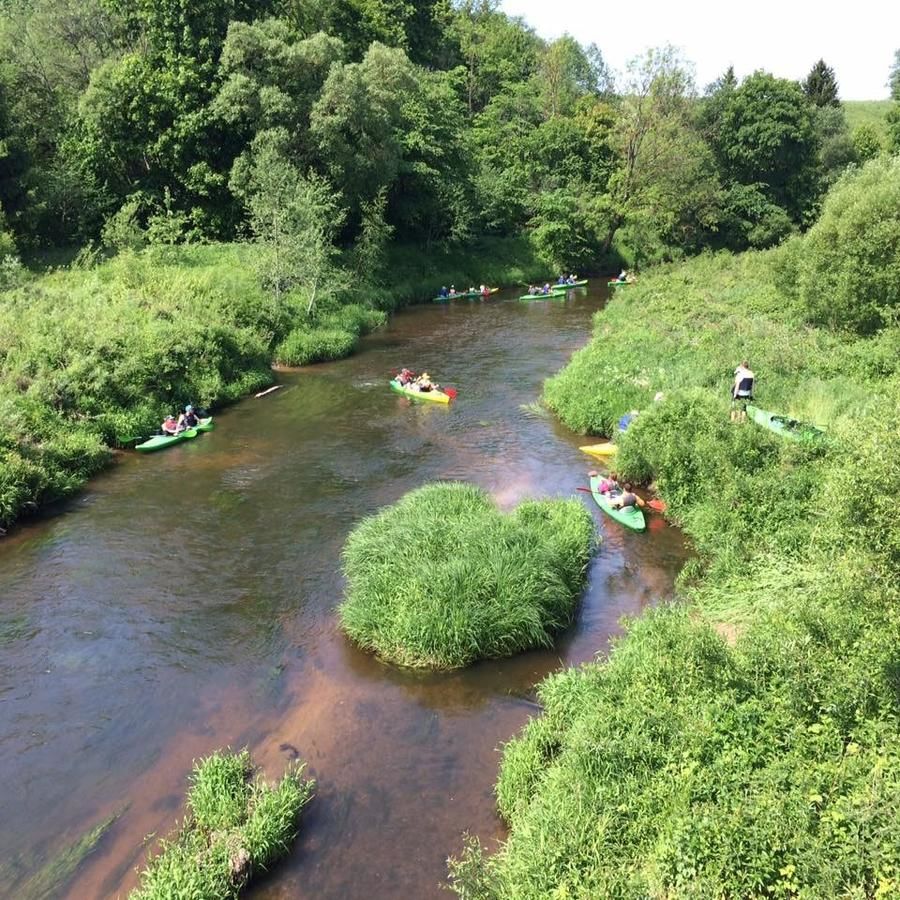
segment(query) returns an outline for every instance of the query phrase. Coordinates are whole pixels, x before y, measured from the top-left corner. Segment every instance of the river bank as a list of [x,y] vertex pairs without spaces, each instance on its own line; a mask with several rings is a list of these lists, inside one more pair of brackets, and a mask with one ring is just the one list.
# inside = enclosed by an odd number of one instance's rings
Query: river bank
[[[867,337],[810,325],[789,276],[808,248],[797,242],[775,252],[701,258],[646,275],[595,316],[593,340],[545,385],[545,400],[568,426],[583,433],[612,434],[619,416],[633,407],[643,410],[621,439],[616,469],[628,478],[655,482],[673,520],[683,526],[700,555],[680,576],[680,601],[634,621],[606,664],[593,663],[553,675],[538,689],[544,709],[505,750],[496,792],[511,834],[494,856],[475,843],[453,866],[455,888],[465,898],[670,895],[787,896],[890,895],[898,890],[897,766],[900,750],[896,680],[900,626],[896,574],[900,553],[895,511],[900,489],[898,418],[900,331],[894,326]],[[758,405],[826,428],[823,439],[795,443],[754,424],[728,421],[732,370],[744,358],[756,372]]]
[[347,285],[337,299],[308,311],[304,302],[286,297],[279,300],[261,290],[253,266],[254,249],[249,245],[193,245],[153,248],[84,267],[76,265],[27,279],[19,288],[0,295],[0,412],[7,426],[0,440],[0,528],[80,489],[86,480],[109,463],[111,449],[156,431],[163,414],[189,402],[217,409],[272,383],[272,363],[303,364],[338,358],[353,352],[361,336],[384,322],[385,312],[428,298],[444,283],[514,283],[544,273],[527,240],[483,240],[464,250],[391,248],[388,268],[399,277],[392,288]]

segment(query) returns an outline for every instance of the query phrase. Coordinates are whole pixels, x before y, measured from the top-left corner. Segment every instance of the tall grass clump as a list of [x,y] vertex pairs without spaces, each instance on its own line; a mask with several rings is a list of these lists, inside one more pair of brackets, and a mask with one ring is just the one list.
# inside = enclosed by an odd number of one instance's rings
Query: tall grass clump
[[302,777],[303,766],[296,766],[289,770],[277,785],[269,785],[255,775],[249,753],[245,750],[239,753],[219,752],[195,764],[187,797],[188,813],[181,828],[173,838],[161,842],[159,854],[151,858],[141,876],[141,885],[130,894],[131,900],[161,900],[175,897],[202,900],[232,900],[258,871],[263,871],[287,852],[296,834],[300,812],[312,797],[315,783]]
[[434,484],[413,491],[389,508],[363,521],[350,535],[344,549],[344,568],[348,583],[347,595],[339,610],[342,627],[355,642],[384,659],[405,666],[438,669],[459,668],[480,659],[507,656],[528,648],[551,645],[553,634],[570,623],[582,587],[593,541],[592,518],[582,503],[572,500],[526,501],[510,514],[501,513],[482,489],[464,484]]
[[[900,588],[900,528],[895,515],[900,501],[900,332],[887,313],[874,335],[851,314],[810,326],[810,297],[818,283],[822,302],[869,317],[873,285],[854,290],[846,274],[816,280],[824,248],[818,227],[770,253],[706,257],[648,274],[596,317],[593,340],[545,387],[545,400],[572,428],[610,434],[617,418],[632,406],[642,411],[618,441],[617,470],[636,481],[652,482],[699,552],[679,581],[679,600],[633,621],[608,660],[554,675],[538,688],[544,711],[505,747],[497,790],[498,808],[510,826],[509,839],[491,856],[475,841],[450,865],[454,889],[464,898],[608,897],[890,897],[900,895]],[[860,230],[850,247],[828,249],[839,273],[841,254],[900,241],[896,204],[883,202],[890,165],[839,183],[825,204],[822,225],[840,233],[833,213],[847,199],[871,210],[869,220],[847,211]],[[754,424],[730,422],[728,395],[734,366],[747,358],[756,372],[758,405],[826,427],[824,439],[789,442]],[[877,284],[890,285],[890,264]]]

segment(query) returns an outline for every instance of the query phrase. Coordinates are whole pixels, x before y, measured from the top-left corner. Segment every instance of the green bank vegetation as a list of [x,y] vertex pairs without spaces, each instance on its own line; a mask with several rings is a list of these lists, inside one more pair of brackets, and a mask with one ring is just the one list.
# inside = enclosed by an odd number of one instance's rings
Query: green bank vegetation
[[[615,897],[888,897],[900,892],[898,640],[900,451],[900,264],[895,249],[900,238],[900,160],[875,162],[837,184],[810,233],[770,252],[704,257],[648,275],[596,316],[594,339],[546,387],[546,400],[569,425],[580,431],[609,433],[619,414],[633,406],[643,410],[622,438],[617,468],[633,479],[653,482],[701,553],[681,577],[680,600],[633,621],[607,661],[572,669],[549,678],[538,690],[545,709],[505,749],[496,795],[511,834],[497,854],[489,857],[476,842],[451,866],[458,895],[469,898]],[[785,441],[751,423],[730,424],[728,393],[733,367],[747,357],[757,375],[758,403],[826,426],[827,440],[808,444]],[[854,222],[861,231],[853,237],[840,231]]]
[[313,796],[315,782],[302,778],[303,766],[295,766],[288,771],[277,785],[271,786],[255,775],[249,753],[245,750],[238,753],[218,752],[195,764],[187,797],[188,813],[176,836],[161,842],[158,853],[151,858],[142,873],[140,886],[129,894],[131,900],[162,900],[166,898],[202,898],[206,900],[232,900],[255,875],[265,871],[287,852],[296,835],[301,811]]
[[348,583],[347,596],[340,608],[341,626],[354,641],[388,661],[405,666],[446,670],[469,665],[478,659],[509,656],[524,649],[551,645],[555,633],[569,625],[579,598],[593,544],[593,521],[582,503],[572,500],[525,501],[510,514],[501,513],[482,489],[462,484],[433,484],[414,491],[380,513],[363,521],[351,534],[344,549],[344,568]]

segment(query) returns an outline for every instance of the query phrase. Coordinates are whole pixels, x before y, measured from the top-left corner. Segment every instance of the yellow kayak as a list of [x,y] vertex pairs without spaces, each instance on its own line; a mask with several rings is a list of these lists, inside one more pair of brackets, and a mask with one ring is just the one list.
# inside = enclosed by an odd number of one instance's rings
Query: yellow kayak
[[439,390],[423,391],[416,391],[400,385],[398,381],[395,379],[390,382],[391,389],[398,393],[402,394],[413,399],[433,402],[445,404],[450,404],[451,398],[449,395]]
[[617,446],[610,442],[606,442],[598,444],[583,446],[579,448],[584,453],[601,459],[610,457],[616,455],[618,450]]

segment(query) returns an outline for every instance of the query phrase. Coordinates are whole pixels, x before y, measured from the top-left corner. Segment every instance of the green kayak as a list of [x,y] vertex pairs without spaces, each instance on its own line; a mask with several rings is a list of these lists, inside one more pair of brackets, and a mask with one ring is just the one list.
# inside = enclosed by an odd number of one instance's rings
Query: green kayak
[[563,289],[567,290],[579,287],[583,287],[587,285],[589,280],[583,279],[581,280],[577,280],[573,282],[567,282],[563,284],[557,283],[552,285],[552,289],[558,290]]
[[608,495],[600,493],[599,489],[600,475],[594,475],[590,477],[591,494],[598,506],[612,518],[629,528],[636,531],[644,531],[646,527],[645,517],[642,511],[636,507],[626,507],[622,509],[618,509],[613,506]]
[[809,440],[817,440],[824,437],[825,433],[823,429],[811,424],[802,422],[792,418],[761,409],[751,404],[747,404],[747,414],[754,422],[780,436],[796,441]]
[[558,299],[565,296],[566,290],[565,288],[556,289],[554,286],[549,293],[528,294],[520,296],[520,300],[524,301],[537,300],[542,300],[555,298]]
[[614,281],[608,281],[608,287],[626,286],[627,285],[633,284],[633,282],[627,281],[612,280]]
[[211,416],[200,420],[199,425],[194,428],[188,429],[174,435],[162,434],[153,436],[143,443],[136,445],[135,449],[144,453],[157,451],[194,438],[202,431],[211,431],[214,427]]
[[490,296],[499,291],[499,288],[492,288],[483,293],[479,290],[451,294],[446,297],[437,296],[433,298],[433,303],[447,302],[457,299],[473,299]]

